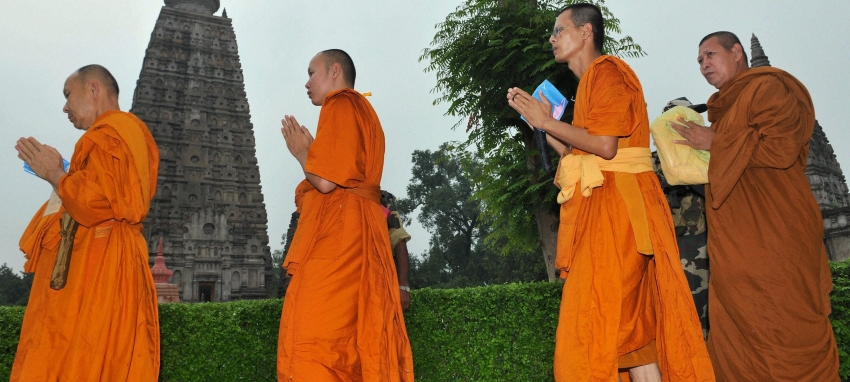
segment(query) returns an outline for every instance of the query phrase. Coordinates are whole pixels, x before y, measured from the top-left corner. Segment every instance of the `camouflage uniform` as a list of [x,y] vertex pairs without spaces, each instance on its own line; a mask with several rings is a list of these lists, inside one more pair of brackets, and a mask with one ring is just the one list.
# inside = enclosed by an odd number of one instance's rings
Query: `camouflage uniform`
[[704,185],[695,185],[673,186],[668,184],[661,170],[660,162],[655,151],[652,155],[654,168],[670,205],[674,223],[681,260],[695,303],[704,335],[707,339],[709,326],[708,319],[708,298],[709,260],[707,254],[707,230],[705,217],[704,194]]
[[396,245],[403,240],[407,243],[412,237],[404,230],[401,217],[397,211],[396,198],[389,192],[382,190],[381,193],[381,204],[386,208],[391,211],[391,214],[387,220],[390,237],[391,247],[393,250],[394,257],[396,256],[395,251]]

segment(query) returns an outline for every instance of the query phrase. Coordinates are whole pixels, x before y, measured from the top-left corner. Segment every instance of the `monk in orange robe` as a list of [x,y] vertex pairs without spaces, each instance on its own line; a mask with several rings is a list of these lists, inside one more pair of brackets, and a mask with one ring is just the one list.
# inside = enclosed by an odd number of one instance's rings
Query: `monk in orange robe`
[[709,253],[711,265],[709,284],[709,320],[711,324],[708,347],[719,381],[838,381],[839,360],[836,343],[829,319],[832,281],[824,245],[822,217],[805,172],[815,117],[812,100],[805,86],[787,72],[771,67],[748,68],[746,55],[737,37],[729,32],[717,32],[704,37],[699,48],[700,70],[710,84],[719,89],[708,100],[708,120],[713,123],[709,128],[690,123],[676,129],[686,140],[680,143],[711,152],[706,191]]
[[[34,172],[53,186],[54,195],[35,215],[21,238],[20,246],[27,258],[24,271],[35,273],[11,375],[12,381],[156,381],[159,373],[160,350],[157,296],[148,261],[148,249],[141,231],[156,185],[159,158],[158,149],[146,125],[132,114],[119,111],[117,82],[106,69],[97,65],[89,65],[73,73],[63,85],[67,102],[63,110],[75,127],[85,131],[75,146],[68,174],[64,170],[61,156],[55,149],[32,138],[21,138],[16,145],[20,158],[30,165]],[[58,290],[51,289],[50,282],[60,240],[60,217],[66,212],[79,223],[73,243],[66,285]]]
[[556,381],[615,381],[619,379],[637,381],[713,381],[714,377],[695,307],[679,256],[671,214],[657,178],[652,169],[649,145],[649,123],[641,85],[631,68],[618,58],[601,54],[604,32],[601,11],[591,4],[575,4],[564,9],[557,18],[550,42],[557,62],[566,62],[579,80],[572,125],[552,119],[549,101],[539,102],[517,87],[510,89],[507,96],[510,105],[526,118],[530,125],[545,131],[549,144],[562,155],[555,183],[562,189],[557,199],[561,206],[556,265],[565,281],[557,331],[554,369]]
[[377,114],[364,96],[353,90],[355,75],[354,63],[346,52],[334,49],[321,52],[312,59],[308,68],[307,92],[313,104],[321,108],[315,140],[291,115],[284,118],[282,131],[288,148],[303,168],[306,179],[296,187],[296,206],[301,215],[293,241],[283,265],[292,279],[285,296],[279,335],[277,366],[278,379],[282,381],[356,381],[379,382],[413,381],[412,355],[400,304],[399,285],[387,231],[386,218],[380,204],[380,187],[384,156],[384,136]]

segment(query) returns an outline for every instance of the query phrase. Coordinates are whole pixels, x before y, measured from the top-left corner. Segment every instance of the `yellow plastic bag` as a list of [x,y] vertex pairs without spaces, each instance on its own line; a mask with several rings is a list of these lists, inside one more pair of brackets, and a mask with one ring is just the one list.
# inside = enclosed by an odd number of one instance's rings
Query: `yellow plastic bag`
[[677,123],[677,118],[681,116],[686,121],[692,122],[704,126],[704,121],[701,115],[692,109],[681,106],[676,106],[665,112],[653,121],[649,128],[655,143],[663,172],[667,182],[671,185],[683,185],[704,184],[708,183],[707,173],[710,156],[709,152],[704,150],[697,150],[686,145],[676,144],[673,140],[681,140],[685,139],[671,127],[671,123]]

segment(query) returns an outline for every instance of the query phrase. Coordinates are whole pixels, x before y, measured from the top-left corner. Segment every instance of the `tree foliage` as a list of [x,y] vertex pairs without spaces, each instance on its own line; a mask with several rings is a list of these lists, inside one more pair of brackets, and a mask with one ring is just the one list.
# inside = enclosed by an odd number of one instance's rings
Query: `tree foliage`
[[0,305],[7,306],[26,306],[27,304],[34,275],[31,273],[27,274],[22,272],[18,275],[9,267],[5,263],[0,266]]
[[474,196],[479,188],[473,180],[477,177],[483,162],[482,158],[444,143],[438,151],[414,151],[413,156],[413,175],[407,190],[408,197],[398,200],[399,212],[408,217],[414,210],[419,209],[418,221],[431,233],[428,252],[418,258],[414,256],[411,260],[410,280],[413,287],[461,287],[520,281],[545,280],[545,271],[538,259],[536,248],[526,252],[504,256],[484,245],[484,238],[490,234],[490,228],[482,218],[482,201]]
[[[507,88],[518,86],[528,91],[547,78],[569,99],[574,99],[578,81],[566,65],[555,64],[548,39],[559,10],[577,1],[570,0],[467,0],[437,26],[437,32],[429,48],[424,50],[420,60],[429,62],[426,71],[436,72],[437,84],[433,91],[439,95],[434,104],[449,104],[447,114],[460,118],[454,129],[465,124],[469,135],[465,145],[474,147],[481,158],[486,158],[475,180],[481,187],[477,192],[482,201],[485,217],[492,219],[494,231],[489,240],[508,239],[504,251],[518,250],[526,251],[540,244],[533,215],[541,209],[556,210],[554,186],[550,186],[554,176],[542,171],[530,129],[506,103]],[[606,31],[603,52],[628,57],[642,56],[644,51],[629,37],[613,38],[621,32],[618,21],[604,4],[604,0],[592,1],[602,9]],[[561,120],[571,121],[572,114],[569,110]]]
[[[276,249],[271,253],[272,265],[272,283],[268,289],[270,292],[270,297],[283,297],[282,291],[285,292],[285,288],[282,284],[287,281],[287,276],[281,266],[285,257],[284,251],[281,249]],[[285,239],[285,235],[284,233],[283,239]]]

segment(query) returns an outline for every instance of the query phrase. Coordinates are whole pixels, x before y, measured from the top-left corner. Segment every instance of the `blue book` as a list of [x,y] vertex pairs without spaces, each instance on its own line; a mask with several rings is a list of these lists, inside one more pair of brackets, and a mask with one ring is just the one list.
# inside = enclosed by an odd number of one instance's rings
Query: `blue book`
[[[568,101],[552,83],[545,79],[534,91],[532,95],[535,99],[542,100],[539,95],[541,91],[551,104],[552,110],[552,117],[557,120],[561,119],[568,104]],[[524,117],[521,118],[525,121]]]
[[[26,162],[24,162],[23,167],[24,171],[30,174],[35,175],[37,176],[33,170],[31,168]],[[63,163],[64,171],[67,173],[69,171],[70,163],[66,160],[63,157]]]

